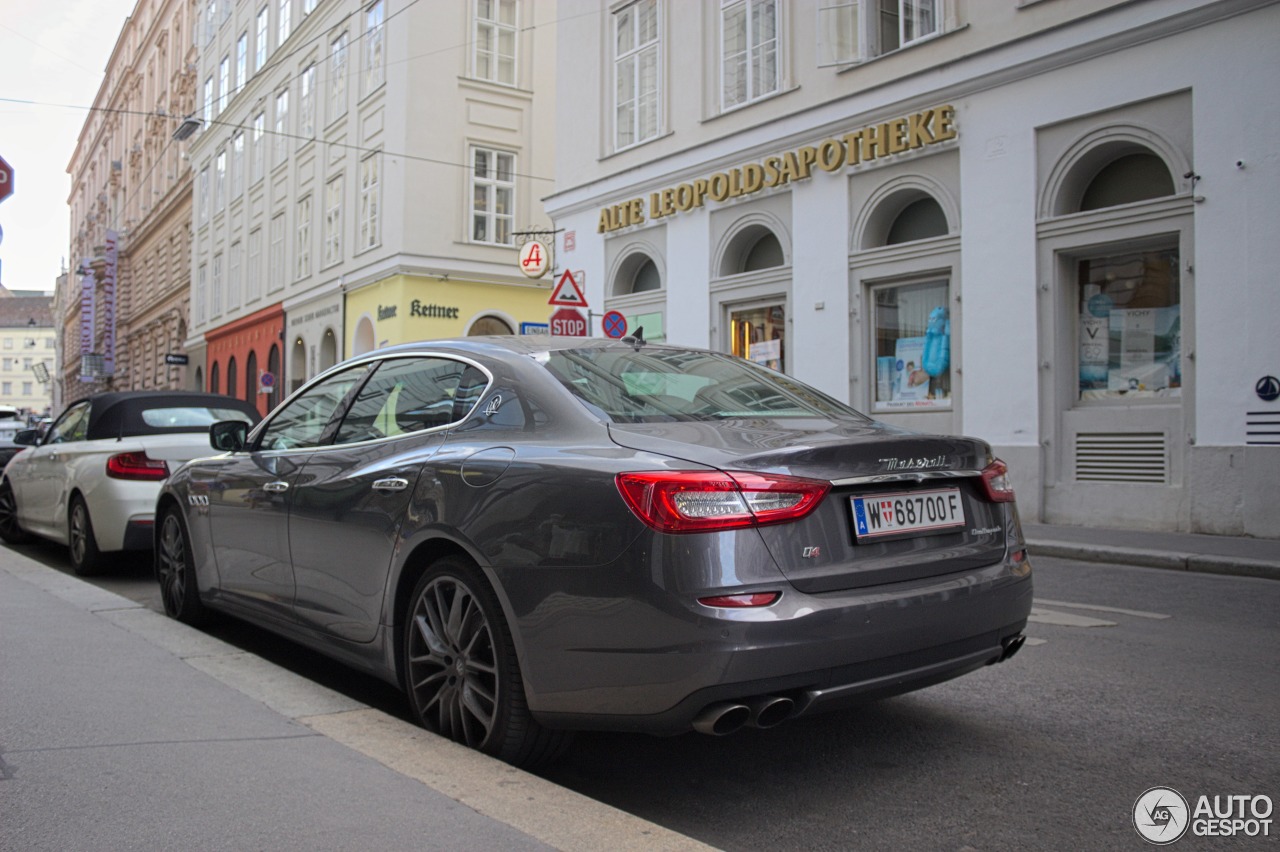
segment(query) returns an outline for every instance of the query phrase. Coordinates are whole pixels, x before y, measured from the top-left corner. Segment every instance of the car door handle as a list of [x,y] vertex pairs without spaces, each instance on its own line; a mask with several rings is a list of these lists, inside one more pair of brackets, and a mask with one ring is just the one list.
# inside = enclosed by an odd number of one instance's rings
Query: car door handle
[[289,487],[289,483],[282,481],[274,481],[263,484],[263,490],[267,492],[276,493],[281,493],[287,491]]
[[377,480],[373,483],[372,488],[379,491],[401,491],[408,487],[408,480],[398,477],[391,477]]

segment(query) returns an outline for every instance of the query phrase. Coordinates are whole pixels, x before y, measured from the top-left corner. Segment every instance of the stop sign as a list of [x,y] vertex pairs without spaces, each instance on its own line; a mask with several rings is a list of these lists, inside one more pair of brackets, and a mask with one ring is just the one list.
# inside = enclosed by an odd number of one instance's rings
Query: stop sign
[[0,156],[0,202],[2,202],[12,194],[14,177],[12,167]]
[[550,320],[550,333],[555,336],[586,336],[588,327],[587,321],[577,309],[566,307],[562,307],[552,314]]

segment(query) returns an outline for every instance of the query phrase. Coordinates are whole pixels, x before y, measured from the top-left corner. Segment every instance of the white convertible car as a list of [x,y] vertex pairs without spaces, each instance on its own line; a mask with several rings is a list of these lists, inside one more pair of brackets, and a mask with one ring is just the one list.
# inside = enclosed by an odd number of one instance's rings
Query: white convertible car
[[35,429],[19,433],[15,442],[27,446],[7,464],[0,480],[0,539],[16,545],[38,536],[68,545],[74,572],[83,577],[103,570],[105,553],[129,550],[149,550],[153,545],[155,503],[162,484],[172,470],[185,461],[210,454],[209,425],[234,418],[255,424],[261,417],[249,402],[215,394],[169,391],[129,391],[98,394],[69,404],[41,439]]

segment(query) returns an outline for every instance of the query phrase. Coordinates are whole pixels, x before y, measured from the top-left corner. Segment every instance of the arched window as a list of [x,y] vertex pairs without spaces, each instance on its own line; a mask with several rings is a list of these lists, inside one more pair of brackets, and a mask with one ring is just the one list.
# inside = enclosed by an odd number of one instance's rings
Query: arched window
[[1162,159],[1154,154],[1145,152],[1122,155],[1104,165],[1084,190],[1080,204],[1080,212],[1089,211],[1167,196],[1175,194],[1175,186],[1168,168]]
[[195,389],[199,391],[205,391],[203,370],[199,367],[197,367],[194,372],[194,381]]
[[743,263],[743,272],[749,272],[772,268],[784,265],[784,256],[780,242],[773,233],[769,232],[762,235],[750,248],[746,253]]
[[247,359],[245,375],[245,401],[256,406],[257,400],[258,368],[257,363],[256,353],[250,352]]
[[353,339],[353,355],[360,355],[372,351],[375,347],[375,341],[373,324],[368,316],[364,316],[358,321]]
[[306,363],[306,344],[300,335],[295,340],[291,351],[289,377],[291,391],[301,387],[307,376]]
[[237,361],[233,355],[228,361],[227,372],[227,386],[226,395],[232,397],[236,397],[238,392]]
[[220,387],[219,366],[216,361],[210,368],[210,380],[209,391],[212,393],[221,393]]
[[910,203],[897,215],[889,229],[885,245],[895,245],[940,236],[944,236],[949,232],[946,217],[941,207],[934,198],[926,196]]
[[487,315],[477,319],[468,330],[468,336],[499,335],[511,335],[515,333],[508,324],[500,318],[491,315]]
[[744,228],[732,238],[722,257],[720,265],[720,276],[728,276],[785,266],[787,261],[781,240],[768,226],[761,224],[752,224]]
[[332,329],[326,329],[320,344],[319,363],[318,367],[321,372],[337,363],[336,335]]

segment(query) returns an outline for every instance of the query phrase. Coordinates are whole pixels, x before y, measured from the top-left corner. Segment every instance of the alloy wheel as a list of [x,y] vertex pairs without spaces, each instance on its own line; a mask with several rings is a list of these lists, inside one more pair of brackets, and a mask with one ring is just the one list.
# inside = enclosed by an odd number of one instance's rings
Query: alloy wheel
[[481,748],[490,737],[497,719],[501,688],[493,628],[474,592],[461,580],[447,575],[436,577],[422,590],[413,607],[408,652],[409,687],[415,708],[425,724],[443,734],[474,748]]
[[186,593],[186,572],[185,539],[181,525],[176,515],[172,513],[166,515],[163,522],[158,550],[156,556],[156,574],[160,587],[166,614],[175,617],[181,612]]

